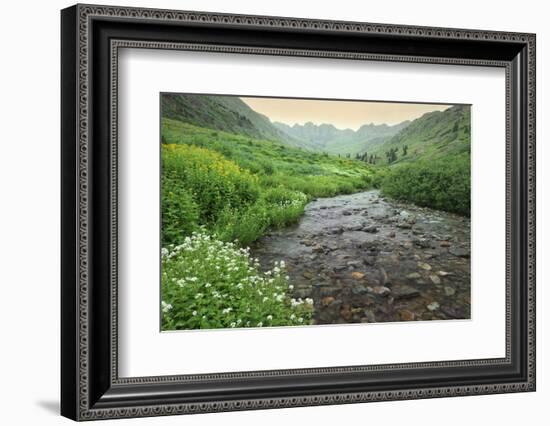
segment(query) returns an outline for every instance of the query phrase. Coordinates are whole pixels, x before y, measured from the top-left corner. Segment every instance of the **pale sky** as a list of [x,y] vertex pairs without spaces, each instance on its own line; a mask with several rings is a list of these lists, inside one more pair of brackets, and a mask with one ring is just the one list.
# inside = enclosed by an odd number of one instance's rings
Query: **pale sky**
[[363,125],[372,123],[377,124],[385,123],[389,125],[397,124],[403,121],[415,119],[428,112],[445,110],[453,105],[382,102],[316,100],[304,99],[274,98],[257,98],[242,97],[240,98],[255,111],[268,117],[272,122],[277,121],[291,125],[309,122],[316,124],[331,124],[340,129],[350,128],[356,130]]

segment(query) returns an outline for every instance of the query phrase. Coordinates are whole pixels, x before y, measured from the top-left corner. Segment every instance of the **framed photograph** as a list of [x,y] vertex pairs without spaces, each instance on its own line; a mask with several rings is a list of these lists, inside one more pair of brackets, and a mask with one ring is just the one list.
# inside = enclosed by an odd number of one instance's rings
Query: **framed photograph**
[[62,342],[61,413],[69,419],[84,420],[535,391],[535,34],[502,32],[84,5],[77,5],[61,11],[62,89]]

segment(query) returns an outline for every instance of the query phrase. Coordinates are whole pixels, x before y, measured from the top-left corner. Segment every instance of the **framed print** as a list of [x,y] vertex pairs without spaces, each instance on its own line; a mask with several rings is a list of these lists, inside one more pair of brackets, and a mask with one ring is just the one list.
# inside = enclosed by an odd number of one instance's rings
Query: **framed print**
[[61,413],[74,420],[133,417],[529,391],[535,388],[535,35],[531,34],[84,5],[77,5],[61,11],[62,87],[62,372]]

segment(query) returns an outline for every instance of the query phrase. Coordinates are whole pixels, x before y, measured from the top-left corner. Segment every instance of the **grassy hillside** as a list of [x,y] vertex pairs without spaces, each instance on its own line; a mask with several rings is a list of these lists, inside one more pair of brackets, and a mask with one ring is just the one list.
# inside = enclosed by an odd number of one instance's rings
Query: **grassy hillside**
[[384,176],[381,180],[382,191],[390,197],[437,209],[453,212],[466,216],[470,216],[470,194],[471,188],[470,169],[470,106],[454,106],[444,111],[428,113],[417,119],[391,139],[372,150],[371,154],[379,156],[381,164],[389,164],[388,169],[379,171]]
[[178,94],[162,94],[161,99],[162,117],[174,119],[201,127],[224,131],[236,134],[240,134],[255,138],[285,142],[292,145],[307,147],[305,143],[295,140],[272,125],[268,118],[254,111],[237,96],[221,96]]
[[370,153],[378,155],[384,164],[388,162],[386,152],[392,150],[396,151],[396,157],[393,163],[423,160],[429,161],[454,155],[470,155],[470,106],[455,105],[444,111],[437,111],[425,114],[411,123],[394,136],[383,143],[372,149]]
[[228,241],[238,240],[243,244],[247,244],[264,234],[269,227],[284,226],[298,219],[306,203],[312,198],[333,196],[338,194],[355,192],[372,186],[376,178],[373,167],[360,161],[330,156],[290,147],[284,144],[200,127],[163,117],[162,121],[163,209],[163,242],[176,244],[200,226],[207,226],[223,240]]

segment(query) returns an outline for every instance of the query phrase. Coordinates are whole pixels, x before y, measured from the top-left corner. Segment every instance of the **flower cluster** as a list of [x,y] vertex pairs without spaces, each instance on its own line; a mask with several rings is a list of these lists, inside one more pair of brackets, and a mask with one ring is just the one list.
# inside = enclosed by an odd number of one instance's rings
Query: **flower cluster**
[[258,259],[250,257],[249,248],[242,248],[233,243],[222,242],[203,232],[196,232],[185,238],[182,244],[165,248],[161,251],[162,265],[162,330],[209,328],[280,326],[308,324],[311,320],[313,300],[290,299],[288,278],[284,261],[276,262],[272,268],[262,273]]

